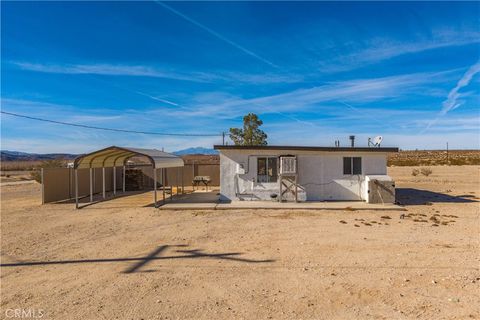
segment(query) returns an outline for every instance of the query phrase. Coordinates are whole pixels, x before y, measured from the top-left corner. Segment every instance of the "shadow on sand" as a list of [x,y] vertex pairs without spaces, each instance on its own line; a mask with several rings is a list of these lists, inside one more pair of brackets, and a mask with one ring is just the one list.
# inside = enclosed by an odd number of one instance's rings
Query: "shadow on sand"
[[[219,192],[215,191],[198,192],[200,191],[192,192],[190,191],[183,194],[175,194],[171,198],[169,193],[167,196],[169,197],[164,200],[162,198],[162,194],[160,190],[159,194],[159,198],[157,205],[160,206],[167,203],[175,203],[186,204],[191,203],[206,204],[210,204],[208,203],[214,204],[219,202]],[[152,202],[143,207],[153,207],[154,203]]]
[[456,196],[425,190],[410,188],[396,188],[396,199],[399,204],[404,205],[424,205],[428,203],[468,203],[479,202],[474,195],[462,195]]
[[[126,191],[125,193],[120,190],[114,195],[112,191],[106,192],[106,197],[107,198],[103,199],[102,193],[98,193],[98,192],[93,195],[93,202],[90,202],[90,195],[79,197],[79,209],[85,208],[96,204],[122,198],[143,194],[151,192],[151,190],[144,190]],[[49,203],[51,204],[75,204],[75,198],[71,199],[67,199]]]
[[26,261],[10,263],[4,263],[0,264],[1,268],[12,267],[43,266],[48,265],[64,265],[69,264],[98,263],[127,262],[136,262],[121,273],[128,274],[138,272],[149,272],[147,271],[140,271],[141,268],[153,261],[158,260],[189,259],[203,258],[212,259],[227,260],[246,263],[268,263],[276,261],[272,259],[258,260],[238,257],[243,254],[239,252],[215,253],[206,253],[201,249],[179,250],[174,251],[180,255],[171,255],[161,256],[161,254],[169,248],[188,247],[188,245],[180,244],[182,245],[163,245],[158,247],[147,255],[142,257],[118,258],[83,259],[79,260],[64,260],[42,261]]

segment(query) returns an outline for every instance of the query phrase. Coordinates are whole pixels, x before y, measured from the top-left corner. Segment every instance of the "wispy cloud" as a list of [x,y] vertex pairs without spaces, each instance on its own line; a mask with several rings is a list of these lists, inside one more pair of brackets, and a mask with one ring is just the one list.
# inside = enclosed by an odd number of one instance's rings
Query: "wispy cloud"
[[85,123],[102,122],[106,122],[114,120],[118,120],[123,118],[123,116],[119,115],[110,116],[98,115],[75,115],[70,117],[66,120],[77,123]]
[[278,94],[246,99],[240,97],[230,96],[220,93],[203,94],[193,99],[190,105],[195,107],[193,112],[184,116],[210,116],[228,119],[235,118],[247,112],[256,112],[260,114],[269,113],[270,108],[282,113],[291,112],[297,113],[302,111],[321,112],[322,104],[335,101],[338,105],[342,101],[348,103],[356,103],[360,104],[403,96],[408,93],[414,95],[420,95],[423,93],[418,91],[418,86],[443,82],[452,76],[451,71],[444,72],[418,73],[368,79],[357,79],[331,83],[311,88],[300,89]]
[[247,84],[264,84],[287,83],[295,83],[304,80],[303,76],[297,75],[284,74],[280,72],[274,73],[251,74],[242,72],[226,71],[221,70],[206,72],[198,72],[194,71],[186,72],[178,71],[179,67],[176,71],[164,70],[154,66],[136,65],[89,64],[60,64],[36,63],[17,61],[10,61],[11,64],[23,70],[46,73],[71,74],[114,76],[148,77],[204,83],[223,82],[233,82]]
[[[159,119],[165,119],[165,115],[170,115],[172,109],[179,109],[183,106],[161,108],[155,107],[156,112],[152,113],[147,110],[139,110],[136,108],[131,108],[122,110],[105,108],[97,106],[72,105],[51,103],[42,101],[15,99],[1,98],[1,102],[2,110],[45,119],[80,124],[86,124],[95,123],[95,126],[127,130],[159,132],[178,133],[204,134],[221,133],[223,129],[222,124],[217,122],[212,122],[211,118],[205,117],[201,118],[192,116],[169,117],[169,121],[159,121]],[[16,123],[27,126],[28,131],[35,131],[40,128],[43,135],[51,133],[59,134],[57,133],[71,132],[71,128],[60,125],[42,122],[37,122],[33,120],[17,118],[7,115],[2,115],[2,125]],[[83,131],[94,133],[98,131],[88,129]],[[5,130],[5,126],[2,126],[2,130]],[[185,111],[185,115],[190,113]],[[13,128],[18,129],[15,125]]]
[[162,71],[156,68],[138,65],[122,65],[100,64],[66,64],[62,65],[34,63],[24,62],[11,62],[15,65],[24,70],[48,73],[77,74],[109,75],[112,76],[134,76],[151,77],[198,82],[210,82],[213,76],[203,73],[196,73],[184,74],[177,72]]
[[458,82],[456,86],[449,92],[447,100],[444,101],[442,105],[443,107],[441,111],[441,115],[445,115],[446,113],[459,107],[462,102],[457,100],[461,95],[459,92],[461,88],[468,86],[474,75],[480,72],[480,61],[470,67]]
[[3,110],[8,111],[17,112],[23,114],[44,117],[50,119],[56,119],[64,121],[84,124],[91,123],[107,123],[114,120],[117,121],[125,119],[124,115],[119,114],[114,110],[110,110],[96,107],[94,108],[88,108],[88,114],[80,114],[79,110],[84,110],[87,108],[78,106],[66,104],[61,104],[32,100],[1,98],[0,102]]
[[[439,118],[435,123],[435,129],[442,132],[449,131],[462,131],[473,130],[478,132],[480,125],[480,118],[477,114],[477,116],[463,117],[458,117],[442,118],[444,119]],[[429,125],[431,121],[430,119],[418,119],[413,122],[417,129],[422,128]]]
[[430,50],[474,44],[480,43],[480,32],[466,32],[461,34],[449,32],[436,32],[432,39],[424,39],[417,41],[402,42],[381,38],[371,39],[361,44],[359,48],[350,53],[336,56],[331,59],[322,60],[321,65],[321,71],[330,73],[347,71],[362,67],[397,57],[409,54],[419,53]]
[[422,133],[428,130],[437,122],[439,118],[445,115],[450,111],[455,109],[461,106],[463,102],[458,99],[463,95],[460,92],[461,89],[469,85],[471,81],[476,74],[480,72],[480,61],[479,61],[473,65],[463,74],[462,78],[458,81],[456,86],[450,91],[446,100],[442,104],[442,108],[437,117],[429,122],[427,126],[423,129],[421,133]]
[[270,66],[276,68],[280,68],[270,61],[262,57],[248,49],[244,47],[229,39],[201,23],[195,20],[162,2],[154,0],[155,2],[176,15],[204,30],[213,36],[225,42],[241,51],[250,56]]

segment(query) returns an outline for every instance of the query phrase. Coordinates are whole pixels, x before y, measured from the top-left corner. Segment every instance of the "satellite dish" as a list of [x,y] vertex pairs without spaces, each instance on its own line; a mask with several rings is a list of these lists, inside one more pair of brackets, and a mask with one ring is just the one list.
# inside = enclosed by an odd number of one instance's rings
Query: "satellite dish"
[[381,141],[382,143],[383,137],[381,136],[377,136],[372,140],[370,137],[368,140],[368,145],[371,146],[373,145],[375,147],[380,147]]

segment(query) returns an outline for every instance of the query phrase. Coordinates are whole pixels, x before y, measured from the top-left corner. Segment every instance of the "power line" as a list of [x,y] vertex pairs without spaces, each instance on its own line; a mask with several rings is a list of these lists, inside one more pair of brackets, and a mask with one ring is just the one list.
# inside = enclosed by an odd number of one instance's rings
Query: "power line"
[[13,113],[4,111],[0,111],[3,114],[33,120],[63,125],[70,126],[99,130],[119,132],[128,133],[142,134],[149,135],[177,136],[192,137],[211,137],[216,136],[214,137],[222,136],[222,133],[216,134],[207,134],[171,133],[152,132],[120,129],[92,126],[79,124],[60,121],[53,120],[34,117]]

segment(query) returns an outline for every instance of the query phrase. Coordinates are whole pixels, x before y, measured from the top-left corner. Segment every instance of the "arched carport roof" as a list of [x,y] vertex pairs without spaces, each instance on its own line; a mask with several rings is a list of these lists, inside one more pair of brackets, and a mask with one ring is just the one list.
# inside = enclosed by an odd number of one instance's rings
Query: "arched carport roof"
[[149,159],[152,165],[155,169],[162,168],[183,167],[184,163],[183,159],[175,155],[155,149],[148,149],[113,146],[99,150],[77,157],[74,161],[74,169],[111,167],[124,166],[128,159],[135,156],[143,156]]

